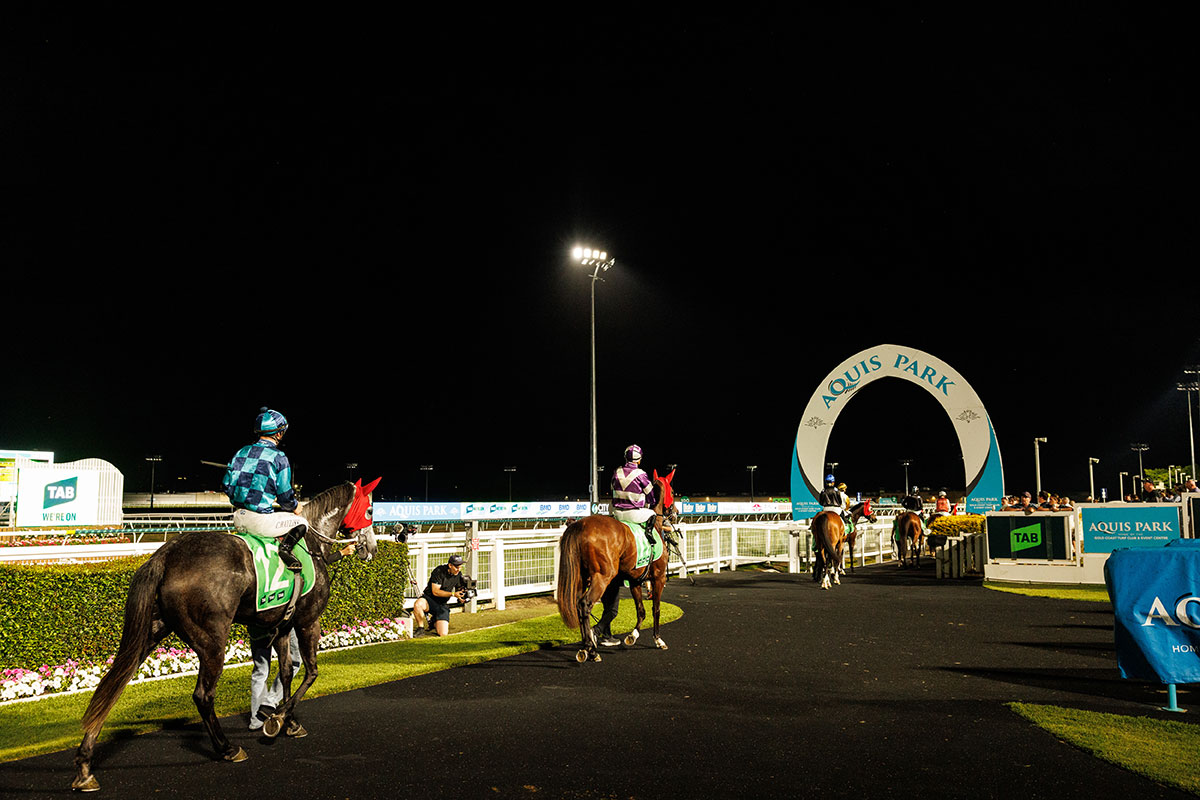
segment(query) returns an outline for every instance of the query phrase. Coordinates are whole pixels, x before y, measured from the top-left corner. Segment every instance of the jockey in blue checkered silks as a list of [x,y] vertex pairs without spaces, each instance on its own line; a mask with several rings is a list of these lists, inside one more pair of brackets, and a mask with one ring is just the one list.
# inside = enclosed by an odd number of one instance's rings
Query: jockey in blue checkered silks
[[[223,482],[223,488],[235,509],[233,523],[237,531],[279,540],[279,555],[286,567],[294,572],[301,571],[301,564],[291,551],[307,530],[307,520],[294,513],[299,504],[292,486],[292,472],[289,460],[281,448],[281,441],[288,428],[287,420],[281,413],[263,407],[256,419],[255,433],[259,436],[257,441],[240,449],[229,463]],[[281,510],[276,512],[276,503]]]
[[648,540],[654,545],[655,500],[653,483],[650,478],[640,467],[643,452],[637,444],[629,446],[625,451],[625,464],[614,472],[611,483],[613,495],[613,516],[619,520],[642,527]]

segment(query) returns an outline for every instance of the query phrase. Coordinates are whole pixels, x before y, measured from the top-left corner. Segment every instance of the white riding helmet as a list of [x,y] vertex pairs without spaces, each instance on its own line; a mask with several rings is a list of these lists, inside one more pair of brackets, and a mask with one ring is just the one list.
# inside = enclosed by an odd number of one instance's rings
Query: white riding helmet
[[624,457],[627,462],[640,462],[643,456],[642,449],[636,444],[632,444],[624,451]]

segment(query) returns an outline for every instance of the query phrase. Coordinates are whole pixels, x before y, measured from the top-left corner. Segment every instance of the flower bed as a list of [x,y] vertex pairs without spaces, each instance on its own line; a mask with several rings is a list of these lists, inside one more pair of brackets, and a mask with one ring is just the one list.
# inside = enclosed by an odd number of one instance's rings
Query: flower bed
[[[71,660],[56,666],[44,665],[35,669],[0,669],[0,702],[41,697],[59,693],[94,689],[113,661],[112,657],[102,664],[84,663]],[[371,622],[359,621],[351,625],[344,625],[321,636],[318,650],[332,650],[411,638],[411,620],[406,617]],[[131,683],[166,676],[198,672],[199,661],[194,651],[186,648],[158,648],[142,664]],[[225,665],[248,663],[251,659],[249,643],[239,638],[228,645],[225,656]]]
[[0,537],[0,547],[43,546],[85,545],[124,543],[132,543],[132,538],[118,529],[81,529],[68,532],[41,532],[19,533]]

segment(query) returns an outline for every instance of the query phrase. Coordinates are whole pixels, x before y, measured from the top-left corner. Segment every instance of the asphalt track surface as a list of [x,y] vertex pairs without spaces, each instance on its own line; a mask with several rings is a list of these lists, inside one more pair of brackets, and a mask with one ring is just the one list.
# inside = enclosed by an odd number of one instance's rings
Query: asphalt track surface
[[[807,576],[739,571],[670,582],[665,598],[683,608],[685,616],[661,629],[669,650],[655,650],[645,635],[635,648],[606,652],[601,663],[577,664],[574,645],[548,649],[301,703],[301,718],[311,734],[300,740],[267,740],[245,730],[245,715],[224,719],[227,731],[251,756],[238,765],[215,760],[206,733],[196,724],[101,744],[95,766],[103,798],[754,798],[795,797],[1130,798],[1189,797],[1100,761],[1024,721],[1004,705],[1010,701],[1060,704],[1099,711],[1180,718],[1155,709],[1165,698],[1156,687],[1122,680],[1116,670],[1109,605],[1025,597],[983,589],[977,581],[937,581],[928,562],[918,572],[887,565],[862,568],[829,591],[819,590]],[[67,794],[73,771],[71,750],[0,765],[0,792],[20,798]]]

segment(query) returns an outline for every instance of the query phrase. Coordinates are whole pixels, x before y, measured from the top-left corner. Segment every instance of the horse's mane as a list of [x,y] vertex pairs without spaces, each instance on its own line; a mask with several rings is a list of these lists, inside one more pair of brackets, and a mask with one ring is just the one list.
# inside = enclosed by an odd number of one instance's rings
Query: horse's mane
[[[305,518],[314,527],[323,532],[327,531],[329,523],[326,517],[339,511],[348,501],[348,494],[352,496],[355,486],[347,481],[322,491],[304,504],[301,509]],[[341,521],[340,517],[334,521],[334,526]]]

